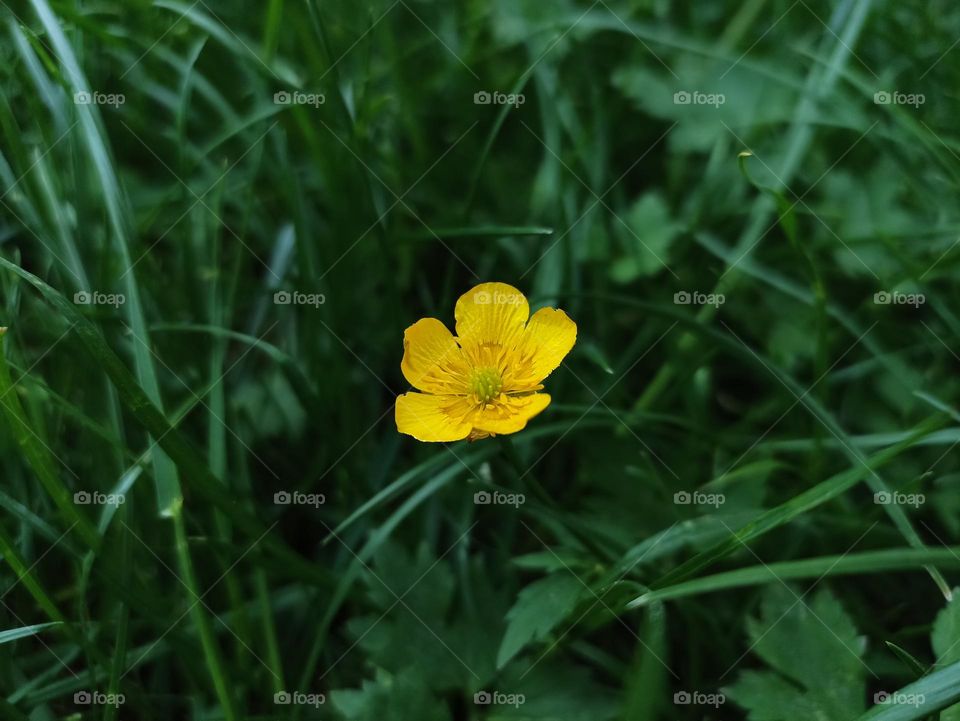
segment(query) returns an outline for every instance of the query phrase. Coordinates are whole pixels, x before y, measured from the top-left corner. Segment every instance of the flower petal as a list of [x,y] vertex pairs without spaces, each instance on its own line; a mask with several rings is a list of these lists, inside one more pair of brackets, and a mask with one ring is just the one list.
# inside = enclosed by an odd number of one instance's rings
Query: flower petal
[[452,415],[450,410],[463,402],[458,397],[431,395],[411,392],[398,396],[396,401],[395,418],[399,432],[412,436],[418,440],[426,442],[444,442],[460,440],[469,436],[472,426],[460,415]]
[[524,396],[501,396],[501,399],[477,412],[472,421],[474,432],[479,431],[491,434],[508,434],[517,432],[523,429],[529,420],[545,409],[551,401],[549,394],[535,393]]
[[462,295],[456,303],[455,312],[457,336],[468,356],[478,348],[489,347],[510,348],[518,341],[529,316],[529,305],[523,294],[512,286],[501,283],[483,283]]
[[553,371],[559,366],[576,342],[577,326],[561,309],[543,308],[535,313],[531,318],[516,349],[516,353],[509,367],[507,376],[504,380],[504,391],[533,390]]
[[420,390],[440,395],[466,393],[467,369],[461,350],[453,336],[442,322],[433,318],[424,318],[405,330],[404,337],[404,354],[401,364],[403,375],[412,386]]

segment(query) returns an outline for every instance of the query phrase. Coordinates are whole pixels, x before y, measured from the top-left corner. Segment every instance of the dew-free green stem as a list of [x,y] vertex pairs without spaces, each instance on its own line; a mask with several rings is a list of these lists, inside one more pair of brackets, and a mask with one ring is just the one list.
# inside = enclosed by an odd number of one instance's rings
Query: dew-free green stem
[[173,509],[172,520],[174,528],[175,546],[181,578],[190,594],[188,598],[189,612],[199,633],[206,663],[225,717],[226,721],[236,721],[238,718],[230,687],[225,675],[219,649],[203,604],[202,595],[198,587],[190,554],[181,506]]

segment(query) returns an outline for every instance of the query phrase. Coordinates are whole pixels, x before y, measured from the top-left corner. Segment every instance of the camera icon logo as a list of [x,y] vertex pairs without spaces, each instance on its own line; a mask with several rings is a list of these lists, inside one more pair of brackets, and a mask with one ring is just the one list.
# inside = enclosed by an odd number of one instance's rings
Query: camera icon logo
[[686,105],[691,103],[691,94],[686,91],[679,91],[674,94],[673,99],[674,104],[682,105]]
[[691,303],[691,294],[686,291],[680,291],[674,294],[674,304],[680,304],[687,305]]
[[892,297],[890,293],[886,291],[880,291],[874,294],[874,302],[877,304],[881,304],[886,305],[891,303]]
[[475,505],[488,505],[491,503],[492,497],[490,493],[486,491],[480,491],[474,494],[474,501]]
[[874,103],[879,104],[886,105],[891,103],[892,98],[890,93],[886,91],[879,91],[874,94]]
[[691,494],[686,491],[680,491],[674,494],[674,503],[678,505],[689,505],[692,500]]
[[879,491],[874,494],[874,503],[878,505],[890,505],[893,500],[892,494],[887,491]]
[[285,491],[281,491],[274,494],[274,503],[277,505],[290,505],[292,501],[292,497],[290,493]]
[[689,705],[691,702],[691,696],[689,692],[685,691],[681,691],[674,694],[673,700],[675,705]]
[[74,294],[74,303],[80,305],[88,305],[91,303],[92,299],[91,293],[87,291],[79,291]]
[[474,300],[475,304],[480,305],[486,305],[491,303],[492,298],[490,293],[486,291],[481,291],[474,293]]
[[91,494],[86,491],[79,491],[74,494],[74,503],[78,505],[89,505],[92,500]]
[[875,693],[873,699],[875,705],[880,705],[888,703],[890,700],[890,694],[885,691],[880,691]]
[[288,705],[292,703],[292,696],[289,692],[283,691],[274,694],[274,703],[277,705]]
[[74,103],[78,105],[87,105],[91,104],[92,100],[91,92],[86,91],[79,91],[74,93]]
[[92,695],[87,691],[79,691],[74,694],[73,699],[75,704],[80,705],[90,705],[92,702]]
[[492,695],[487,691],[480,691],[474,694],[474,701],[475,705],[490,705],[492,702]]
[[481,105],[488,105],[492,102],[492,98],[491,93],[485,91],[479,91],[474,94],[474,104]]
[[279,291],[274,294],[274,303],[280,305],[289,305],[292,300],[291,294],[287,291]]
[[291,104],[292,100],[291,94],[287,91],[278,91],[273,97],[274,103],[280,105],[287,105]]

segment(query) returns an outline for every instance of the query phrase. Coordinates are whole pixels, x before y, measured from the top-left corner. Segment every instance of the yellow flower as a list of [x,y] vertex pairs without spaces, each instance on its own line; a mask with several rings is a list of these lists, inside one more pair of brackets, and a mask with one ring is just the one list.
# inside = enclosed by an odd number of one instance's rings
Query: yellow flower
[[421,441],[440,442],[482,438],[519,431],[551,402],[550,395],[537,392],[543,389],[542,381],[559,366],[576,341],[576,325],[561,309],[543,308],[530,317],[528,300],[517,289],[502,283],[483,283],[461,296],[455,307],[456,337],[436,318],[424,318],[405,330],[401,369],[409,383],[424,393],[410,392],[397,397],[395,416],[398,430]]

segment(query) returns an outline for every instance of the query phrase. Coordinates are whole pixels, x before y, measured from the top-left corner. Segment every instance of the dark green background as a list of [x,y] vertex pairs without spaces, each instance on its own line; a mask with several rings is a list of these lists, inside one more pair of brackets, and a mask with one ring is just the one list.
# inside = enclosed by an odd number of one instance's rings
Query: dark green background
[[[956,699],[960,608],[946,602],[960,566],[957,266],[960,253],[958,106],[960,10],[955,3],[755,0],[682,3],[639,0],[270,0],[266,2],[7,0],[0,4],[0,272],[5,364],[0,367],[0,556],[0,687],[3,719],[583,719],[857,719],[885,693],[920,680],[924,703],[905,702],[872,718],[927,719]],[[454,300],[482,280],[512,283],[537,306],[562,307],[579,325],[578,345],[546,383],[554,403],[521,434],[469,444],[423,445],[395,431],[393,400],[408,387],[400,372],[403,330],[423,316],[452,324]],[[482,490],[524,495],[523,505],[475,504]],[[82,692],[124,695],[121,707],[76,704]],[[120,507],[74,503],[81,492],[124,495]],[[320,706],[273,703],[281,691],[324,696]],[[323,294],[314,305],[275,303],[276,292]],[[480,92],[523,95],[517,106],[474,102]],[[474,703],[482,691],[524,697],[522,705]],[[281,92],[318,96],[312,104],[275,103]],[[311,496],[315,504],[276,504],[282,492]],[[713,297],[714,305],[675,303],[678,293]],[[715,504],[676,502],[695,490]]]

